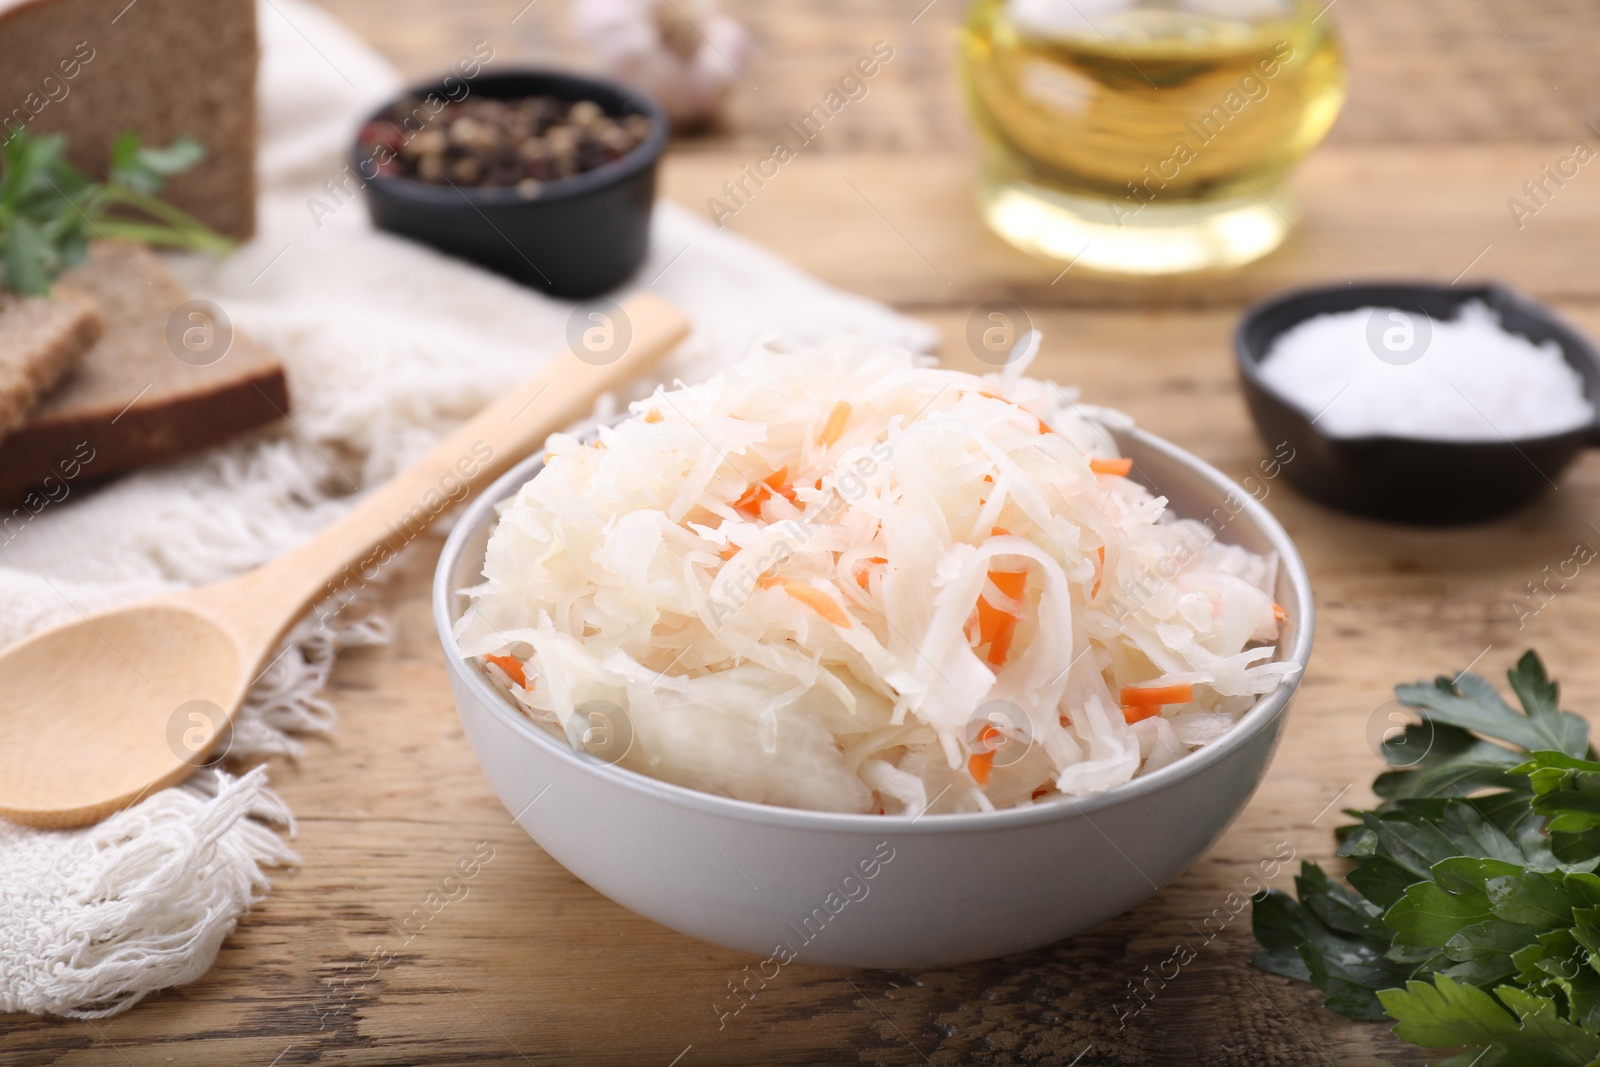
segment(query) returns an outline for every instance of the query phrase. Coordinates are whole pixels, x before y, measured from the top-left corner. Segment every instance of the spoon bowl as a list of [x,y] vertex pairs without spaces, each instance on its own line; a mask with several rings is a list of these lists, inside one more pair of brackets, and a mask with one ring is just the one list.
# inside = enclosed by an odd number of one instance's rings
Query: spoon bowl
[[0,817],[27,825],[55,828],[91,823],[222,758],[217,746],[254,681],[303,611],[347,584],[352,573],[370,575],[463,497],[487,485],[537,447],[550,433],[589,414],[600,394],[644,372],[687,335],[689,323],[660,298],[644,294],[588,314],[618,316],[606,336],[628,338],[603,351],[572,350],[506,393],[446,438],[421,462],[372,492],[317,537],[268,565],[226,581],[79,618],[0,650]]
[[[170,785],[210,762],[217,735],[228,723],[224,710],[241,702],[249,682],[238,636],[181,600],[141,604],[74,621],[9,647],[0,656],[0,749],[29,752],[29,759],[3,758],[7,768],[0,778],[0,814],[33,825],[71,826],[125,806],[148,791]],[[61,712],[79,708],[94,716],[95,729],[85,732],[83,716]],[[80,767],[94,767],[94,775],[81,776]]]

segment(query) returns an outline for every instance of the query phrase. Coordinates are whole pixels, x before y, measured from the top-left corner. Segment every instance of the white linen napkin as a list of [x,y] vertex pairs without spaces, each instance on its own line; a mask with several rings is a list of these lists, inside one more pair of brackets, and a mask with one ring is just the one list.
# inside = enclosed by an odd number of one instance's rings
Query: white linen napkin
[[[373,229],[340,171],[355,124],[401,85],[392,68],[323,10],[297,0],[262,4],[260,236],[223,261],[184,257],[174,264],[198,293],[218,303],[238,327],[282,355],[294,408],[289,422],[184,461],[132,475],[93,493],[76,493],[0,533],[0,646],[83,613],[226,577],[278,556],[345,511],[356,494],[406,467],[451,427],[562,349],[571,306]],[[305,619],[253,690],[234,728],[227,772],[210,769],[86,830],[44,833],[0,822],[0,1009],[93,1018],[124,1011],[150,992],[194,980],[206,971],[238,919],[268,888],[266,869],[291,863],[292,816],[266,786],[265,758],[303,753],[299,735],[331,731],[337,716],[321,695],[338,648],[383,640],[382,621],[372,617],[328,626]],[[677,367],[685,378],[742,354],[756,337],[772,332],[801,342],[850,333],[926,351],[934,331],[872,302],[829,288],[743,240],[668,202],[656,212],[651,256],[630,287],[650,287],[689,313],[697,329]],[[514,65],[511,55],[495,55],[486,70]]]

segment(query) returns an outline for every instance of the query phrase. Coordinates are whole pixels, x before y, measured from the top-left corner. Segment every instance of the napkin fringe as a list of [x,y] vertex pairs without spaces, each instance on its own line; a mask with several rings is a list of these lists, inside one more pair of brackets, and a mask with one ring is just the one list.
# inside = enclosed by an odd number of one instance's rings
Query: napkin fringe
[[278,829],[293,829],[289,810],[267,787],[264,766],[237,777],[210,768],[197,773],[181,787],[159,791],[138,806],[108,818],[86,834],[41,834],[27,849],[26,862],[8,866],[6,882],[27,877],[27,884],[0,885],[0,926],[7,930],[9,944],[0,953],[0,1012],[27,1011],[96,1020],[125,1010],[153,991],[193,981],[207,971],[238,918],[269,887],[265,869],[297,862]]
[[296,833],[292,813],[267,784],[266,757],[301,755],[304,734],[330,734],[338,715],[322,694],[340,650],[386,642],[388,629],[382,619],[368,615],[335,627],[313,613],[291,632],[282,652],[257,681],[223,745],[227,754],[218,767],[200,769],[179,787],[163,790],[83,831],[40,833],[0,822],[0,931],[0,1013],[23,1011],[94,1020],[123,1012],[152,992],[194,981],[212,967],[223,940],[270,886],[268,870],[299,862],[287,839]]

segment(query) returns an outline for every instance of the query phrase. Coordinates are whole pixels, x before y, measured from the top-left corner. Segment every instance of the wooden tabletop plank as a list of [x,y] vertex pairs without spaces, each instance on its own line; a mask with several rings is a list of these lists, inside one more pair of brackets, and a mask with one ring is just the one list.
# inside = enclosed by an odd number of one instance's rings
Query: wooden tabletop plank
[[1098,275],[1019,252],[988,231],[972,205],[971,178],[977,166],[974,152],[805,153],[782,167],[775,176],[735,202],[723,185],[740,178],[751,157],[735,152],[700,153],[669,158],[664,174],[666,195],[784,254],[787,258],[836,285],[902,306],[972,305],[1003,296],[1030,308],[1047,305],[1240,305],[1292,286],[1410,277],[1469,283],[1501,278],[1543,299],[1585,303],[1600,296],[1600,273],[1588,267],[1600,240],[1600,155],[1563,188],[1556,188],[1534,215],[1514,217],[1506,202],[1521,193],[1522,182],[1541,177],[1540,168],[1570,156],[1572,146],[1556,142],[1530,145],[1327,148],[1311,157],[1296,177],[1304,214],[1279,251],[1234,272],[1143,280]]
[[[1341,34],[1351,72],[1350,99],[1331,138],[1337,144],[1567,141],[1600,116],[1600,66],[1593,62],[1593,43],[1600,38],[1600,7],[1582,0],[1317,0]],[[954,35],[967,6],[963,0],[822,0],[778,4],[767,0],[722,0],[719,6],[744,22],[754,39],[746,71],[755,88],[742,85],[726,127],[710,140],[713,145],[764,149],[775,131],[811,106],[876,40],[890,42],[897,56],[872,83],[871,94],[821,145],[827,151],[965,148],[972,140],[952,73]],[[583,67],[589,61],[568,30],[569,0],[479,0],[471,4],[446,4],[431,0],[322,0],[325,5],[365,35],[412,79],[438,73],[478,39],[495,44],[498,63],[537,62]]]

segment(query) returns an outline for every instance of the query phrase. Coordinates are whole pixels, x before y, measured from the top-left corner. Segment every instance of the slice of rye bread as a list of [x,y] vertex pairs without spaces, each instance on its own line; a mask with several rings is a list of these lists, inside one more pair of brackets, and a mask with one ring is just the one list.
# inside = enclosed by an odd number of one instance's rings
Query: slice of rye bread
[[85,294],[61,286],[50,298],[0,293],[0,440],[22,423],[41,398],[78,365],[103,332],[103,322],[96,302]]
[[242,239],[251,235],[255,226],[258,44],[255,0],[0,0],[0,139],[24,127],[33,135],[65,132],[67,158],[94,178],[104,178],[114,140],[125,131],[137,131],[146,146],[164,147],[182,135],[193,136],[207,151],[197,166],[168,180],[161,196],[221,232]]
[[79,486],[210,446],[285,416],[290,406],[282,366],[275,356],[203,310],[158,258],[143,247],[97,243],[86,263],[61,278],[61,288],[84,292],[100,306],[105,332],[78,367],[0,445],[0,504],[15,504],[37,488],[70,479]]

